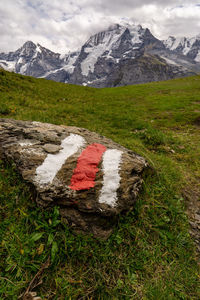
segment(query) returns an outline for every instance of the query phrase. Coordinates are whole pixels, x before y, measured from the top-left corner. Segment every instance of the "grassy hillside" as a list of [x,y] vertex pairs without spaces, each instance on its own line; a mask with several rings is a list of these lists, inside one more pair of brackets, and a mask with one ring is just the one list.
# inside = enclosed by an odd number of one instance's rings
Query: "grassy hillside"
[[15,299],[28,288],[30,282],[49,257],[51,265],[38,277],[44,281],[34,289],[42,299],[186,299],[200,299],[198,288],[199,277],[194,243],[189,233],[189,224],[186,212],[188,201],[193,201],[193,207],[200,191],[200,141],[199,137],[200,123],[200,76],[150,84],[107,89],[96,89],[65,84],[8,73],[0,70],[0,117],[47,122],[87,128],[106,136],[145,157],[155,170],[155,176],[146,179],[143,191],[134,210],[127,215],[121,217],[111,237],[105,242],[95,240],[88,236],[75,236],[68,227],[61,224],[57,209],[45,213],[37,208],[27,188],[13,167],[2,162],[0,168],[0,299]]

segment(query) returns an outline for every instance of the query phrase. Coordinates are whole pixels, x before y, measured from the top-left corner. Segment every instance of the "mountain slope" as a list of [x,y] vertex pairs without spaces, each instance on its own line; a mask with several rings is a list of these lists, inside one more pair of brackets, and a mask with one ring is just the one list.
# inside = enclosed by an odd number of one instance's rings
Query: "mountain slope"
[[115,86],[121,86],[141,83],[145,83],[155,81],[159,81],[182,77],[192,75],[195,73],[184,70],[181,66],[170,64],[169,60],[162,58],[157,55],[153,55],[145,53],[138,57],[133,60],[124,60],[120,62],[118,66],[115,67],[111,74],[107,78],[104,84],[108,87]]

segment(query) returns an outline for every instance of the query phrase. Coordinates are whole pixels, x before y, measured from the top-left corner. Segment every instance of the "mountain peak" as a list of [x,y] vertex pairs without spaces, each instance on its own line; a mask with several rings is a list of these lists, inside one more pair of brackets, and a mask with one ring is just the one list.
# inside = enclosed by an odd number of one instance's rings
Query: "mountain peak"
[[[100,44],[106,44],[107,46],[113,42],[113,40],[117,41],[120,36],[128,29],[130,34],[132,38],[136,37],[141,36],[144,34],[146,29],[143,29],[141,25],[140,24],[132,23],[134,22],[129,23],[126,21],[121,21],[120,23],[116,23],[112,24],[106,29],[95,34],[91,36],[85,44],[86,45],[91,47],[92,46],[96,46]],[[138,37],[136,40],[137,40],[138,43]],[[133,38],[133,43],[134,43],[134,39]]]
[[108,31],[112,31],[118,29],[119,29],[120,25],[121,24],[115,23],[110,25],[109,26],[107,29]]
[[31,41],[28,41],[24,43],[22,47],[23,48],[35,48],[36,46],[36,44]]
[[123,20],[117,23],[112,24],[104,31],[113,31],[118,30],[123,28],[127,28],[131,30],[140,31],[143,29],[141,25],[137,23],[124,21]]

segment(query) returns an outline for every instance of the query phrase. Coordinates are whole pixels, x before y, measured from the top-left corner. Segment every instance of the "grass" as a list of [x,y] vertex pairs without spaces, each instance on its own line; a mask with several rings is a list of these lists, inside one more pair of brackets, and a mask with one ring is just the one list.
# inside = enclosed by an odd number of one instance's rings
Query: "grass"
[[185,203],[182,192],[186,188],[191,190],[200,188],[199,126],[194,122],[200,117],[200,76],[141,85],[104,89],[97,89],[70,85],[8,73],[0,70],[0,117],[47,122],[87,128],[106,136],[145,157],[155,169],[155,176],[146,178],[143,190],[133,211],[126,215],[121,216],[110,238],[105,242],[96,240],[89,236],[74,235],[70,228],[62,224],[57,208],[45,212],[36,206],[29,189],[16,172],[13,166],[1,161],[0,168],[0,299],[17,299],[27,288],[31,280],[50,256],[50,265],[41,276],[43,283],[34,289],[42,299],[181,299],[200,299],[198,266],[196,260],[195,246],[189,234],[189,227]]

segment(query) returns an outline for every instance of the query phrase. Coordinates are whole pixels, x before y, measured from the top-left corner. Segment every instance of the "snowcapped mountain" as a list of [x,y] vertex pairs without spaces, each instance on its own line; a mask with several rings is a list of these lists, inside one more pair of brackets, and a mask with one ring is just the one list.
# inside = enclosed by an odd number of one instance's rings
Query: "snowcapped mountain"
[[153,36],[148,29],[144,29],[139,25],[122,25],[116,24],[103,31],[91,36],[89,40],[82,46],[80,53],[76,62],[76,66],[70,79],[75,83],[96,86],[106,86],[106,82],[107,76],[111,74],[115,66],[120,64],[121,61],[132,60],[143,54],[146,48],[151,45],[153,49],[159,48],[164,48],[164,44]]
[[62,61],[60,58],[60,54],[51,51],[43,47],[39,43],[37,45],[30,41],[28,41],[20,48],[17,51],[6,54],[4,53],[0,53],[0,65],[7,70],[16,72],[24,75],[28,75],[36,77],[40,77],[46,72],[61,67]]
[[143,29],[140,25],[136,26],[121,26],[117,23],[116,25],[109,27],[108,30],[98,33],[91,37],[85,44],[82,48],[80,55],[80,59],[81,69],[83,76],[88,76],[89,74],[94,72],[95,66],[100,57],[108,61],[112,61],[118,64],[120,59],[130,58],[134,58],[138,56],[139,50],[150,43],[159,43],[159,46],[161,46],[161,42],[155,39],[150,33],[147,29]]
[[200,62],[200,35],[198,35],[198,36],[190,38],[185,37],[177,38],[171,36],[170,35],[168,39],[164,41],[164,46],[165,44],[166,48],[172,51],[176,51],[176,52],[184,55],[192,59],[196,62]]
[[166,41],[159,40],[151,34],[148,28],[144,28],[140,25],[126,23],[121,24],[114,24],[107,29],[92,36],[86,42],[79,51],[77,51],[63,55],[51,51],[38,44],[37,45],[32,42],[27,42],[17,51],[6,54],[0,52],[0,66],[8,70],[27,75],[49,79],[62,82],[97,87],[105,87],[139,83],[168,79],[190,75],[200,71],[200,36],[192,39],[169,37]]

